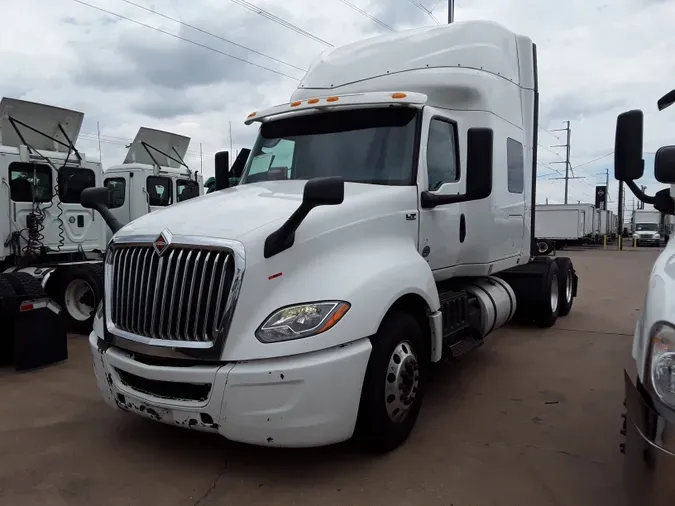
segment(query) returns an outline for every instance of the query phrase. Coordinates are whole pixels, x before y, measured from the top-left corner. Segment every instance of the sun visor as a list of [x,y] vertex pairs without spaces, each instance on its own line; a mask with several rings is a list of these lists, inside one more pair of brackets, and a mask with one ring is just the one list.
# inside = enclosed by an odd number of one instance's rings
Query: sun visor
[[[11,98],[3,98],[0,102],[0,145],[15,147],[25,144],[37,150],[69,152],[69,142],[61,131],[59,125],[63,128],[68,138],[75,144],[79,135],[84,116],[82,112]],[[10,118],[14,118],[18,133],[11,123]],[[57,139],[62,145],[52,139]]]
[[152,165],[158,164],[163,167],[180,168],[182,165],[175,160],[184,160],[191,140],[191,138],[177,134],[145,127],[141,127],[135,137],[133,142],[130,147],[125,158],[124,163],[136,163]]

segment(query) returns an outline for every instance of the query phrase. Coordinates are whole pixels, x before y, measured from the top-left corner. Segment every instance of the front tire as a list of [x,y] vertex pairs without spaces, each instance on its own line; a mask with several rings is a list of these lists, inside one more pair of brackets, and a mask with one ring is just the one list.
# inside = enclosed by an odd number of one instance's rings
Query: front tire
[[563,317],[568,315],[572,308],[574,297],[574,281],[575,271],[571,259],[564,257],[557,257],[555,261],[558,265],[558,272],[560,293],[559,306],[559,316]]
[[406,441],[412,431],[417,419],[425,392],[429,369],[429,354],[423,328],[415,317],[405,312],[395,312],[386,316],[376,334],[371,340],[372,350],[364,380],[355,435],[361,446],[371,451],[382,453],[394,450]]

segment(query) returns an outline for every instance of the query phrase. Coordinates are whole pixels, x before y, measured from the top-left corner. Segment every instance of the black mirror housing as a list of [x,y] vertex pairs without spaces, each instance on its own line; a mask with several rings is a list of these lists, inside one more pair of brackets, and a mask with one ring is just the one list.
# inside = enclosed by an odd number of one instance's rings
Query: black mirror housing
[[98,210],[99,205],[107,207],[109,202],[109,197],[110,191],[108,187],[93,187],[82,190],[80,198],[81,205],[88,209]]
[[615,138],[614,160],[615,170],[615,178],[620,181],[632,181],[642,178],[644,171],[644,166],[642,158],[643,154],[643,132],[644,116],[642,110],[632,110],[620,114],[617,118]]
[[215,154],[214,162],[215,168],[215,191],[221,190],[229,187],[229,151],[220,151]]
[[467,134],[467,174],[466,193],[470,200],[478,200],[486,198],[490,196],[492,190],[493,172],[493,157],[494,135],[492,128],[469,128]]
[[493,180],[493,167],[494,133],[492,129],[481,127],[468,128],[467,135],[467,170],[466,189],[464,194],[456,195],[442,195],[428,191],[421,192],[421,208],[430,209],[436,206],[483,199],[491,196]]
[[108,206],[110,195],[110,188],[103,186],[105,187],[94,187],[88,188],[82,191],[80,198],[81,205],[86,208],[96,210],[102,217],[113,233],[116,233],[123,226],[112,214]]
[[241,177],[251,150],[246,148],[242,148],[239,152],[235,160],[232,165],[229,177],[240,179]]
[[658,110],[661,111],[675,103],[675,89],[669,92],[659,99],[657,103]]
[[264,257],[269,258],[290,248],[294,245],[295,232],[312,209],[316,207],[330,205],[340,205],[344,200],[344,178],[338,177],[324,177],[311,179],[305,185],[303,193],[303,200],[301,204],[281,227],[267,237],[264,246]]
[[344,181],[342,177],[322,177],[309,180],[305,185],[303,193],[303,204],[312,208],[314,207],[328,205],[340,205],[344,200]]
[[675,184],[675,146],[671,145],[672,146],[664,146],[659,148],[655,156],[654,167],[654,172],[655,178],[658,182],[666,184]]

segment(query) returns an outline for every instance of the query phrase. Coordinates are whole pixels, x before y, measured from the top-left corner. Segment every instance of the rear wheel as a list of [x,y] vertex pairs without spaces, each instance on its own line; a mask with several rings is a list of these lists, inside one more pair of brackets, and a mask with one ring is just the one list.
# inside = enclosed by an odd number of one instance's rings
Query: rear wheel
[[386,316],[377,333],[371,340],[372,350],[364,380],[355,435],[361,445],[369,450],[381,453],[393,450],[405,442],[412,431],[419,413],[426,388],[429,366],[429,355],[423,330],[419,322],[411,314],[397,311]]
[[64,308],[64,314],[67,319],[68,330],[78,333],[85,334],[91,332],[96,307],[103,297],[103,266],[98,264],[85,264],[65,269],[54,281],[50,289],[51,296]]
[[560,285],[560,303],[559,316],[565,316],[569,314],[573,305],[574,295],[574,281],[575,271],[571,259],[564,257],[557,257],[554,261],[558,264]]

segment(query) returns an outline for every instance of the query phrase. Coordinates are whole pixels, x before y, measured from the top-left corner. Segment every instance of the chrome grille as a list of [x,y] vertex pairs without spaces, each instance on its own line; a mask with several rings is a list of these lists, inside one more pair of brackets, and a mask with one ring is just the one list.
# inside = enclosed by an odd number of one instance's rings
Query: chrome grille
[[158,255],[152,245],[115,247],[111,252],[111,321],[118,329],[148,338],[166,340],[206,342],[213,341],[224,314],[233,278],[234,268],[232,255],[229,251],[190,247],[173,246],[163,255]]

